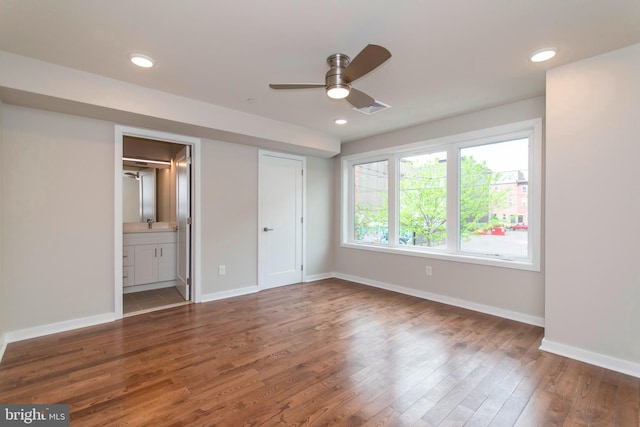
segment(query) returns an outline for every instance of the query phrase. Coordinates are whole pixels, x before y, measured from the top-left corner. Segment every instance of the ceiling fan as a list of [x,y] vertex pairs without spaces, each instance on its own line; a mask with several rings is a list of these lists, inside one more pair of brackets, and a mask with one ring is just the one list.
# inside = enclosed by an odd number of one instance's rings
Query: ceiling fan
[[352,60],[346,55],[339,53],[331,55],[327,59],[330,68],[325,77],[325,84],[269,84],[270,88],[279,90],[286,89],[298,89],[325,88],[327,94],[330,98],[337,99],[342,99],[344,98],[356,108],[364,108],[374,103],[376,100],[363,92],[351,87],[351,83],[372,71],[378,67],[391,57],[391,53],[385,48],[379,45],[369,44]]

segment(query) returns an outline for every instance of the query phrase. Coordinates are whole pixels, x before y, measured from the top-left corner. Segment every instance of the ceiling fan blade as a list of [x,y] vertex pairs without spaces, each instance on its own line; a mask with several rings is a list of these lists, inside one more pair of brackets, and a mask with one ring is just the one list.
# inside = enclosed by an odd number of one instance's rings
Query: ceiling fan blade
[[269,87],[273,89],[279,90],[284,89],[302,89],[319,88],[323,88],[326,86],[323,84],[269,84]]
[[391,53],[384,47],[377,45],[369,44],[351,61],[342,74],[347,81],[352,82],[370,72],[379,66],[391,57]]
[[365,93],[353,88],[352,87],[349,94],[345,99],[350,103],[356,108],[363,108],[368,106],[375,102],[375,99],[366,94]]

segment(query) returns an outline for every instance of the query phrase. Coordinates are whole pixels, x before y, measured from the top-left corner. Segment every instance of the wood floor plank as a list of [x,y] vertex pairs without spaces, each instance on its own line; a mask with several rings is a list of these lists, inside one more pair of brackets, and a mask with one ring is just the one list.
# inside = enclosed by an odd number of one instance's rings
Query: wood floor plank
[[73,426],[399,426],[578,425],[640,427],[640,380],[540,351],[541,328],[334,278],[311,283],[294,285],[216,302],[187,305],[126,318],[116,322],[9,344],[0,367],[0,403],[69,403]]

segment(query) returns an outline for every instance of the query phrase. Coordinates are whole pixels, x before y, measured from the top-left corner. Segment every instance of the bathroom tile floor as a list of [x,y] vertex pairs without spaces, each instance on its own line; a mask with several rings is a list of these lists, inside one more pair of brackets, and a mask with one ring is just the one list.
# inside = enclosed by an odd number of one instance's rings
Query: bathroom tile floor
[[133,313],[153,311],[153,310],[167,307],[190,303],[185,300],[175,287],[166,288],[139,292],[123,294],[123,313],[126,315]]

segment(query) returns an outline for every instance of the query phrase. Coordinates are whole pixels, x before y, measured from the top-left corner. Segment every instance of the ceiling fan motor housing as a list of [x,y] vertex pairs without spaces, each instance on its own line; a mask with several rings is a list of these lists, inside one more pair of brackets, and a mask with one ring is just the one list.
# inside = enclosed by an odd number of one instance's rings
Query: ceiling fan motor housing
[[343,71],[348,66],[350,59],[347,55],[338,53],[332,55],[327,58],[327,63],[329,64],[330,68],[325,77],[326,89],[328,93],[332,89],[346,89],[348,95],[350,89],[350,82],[343,77]]

